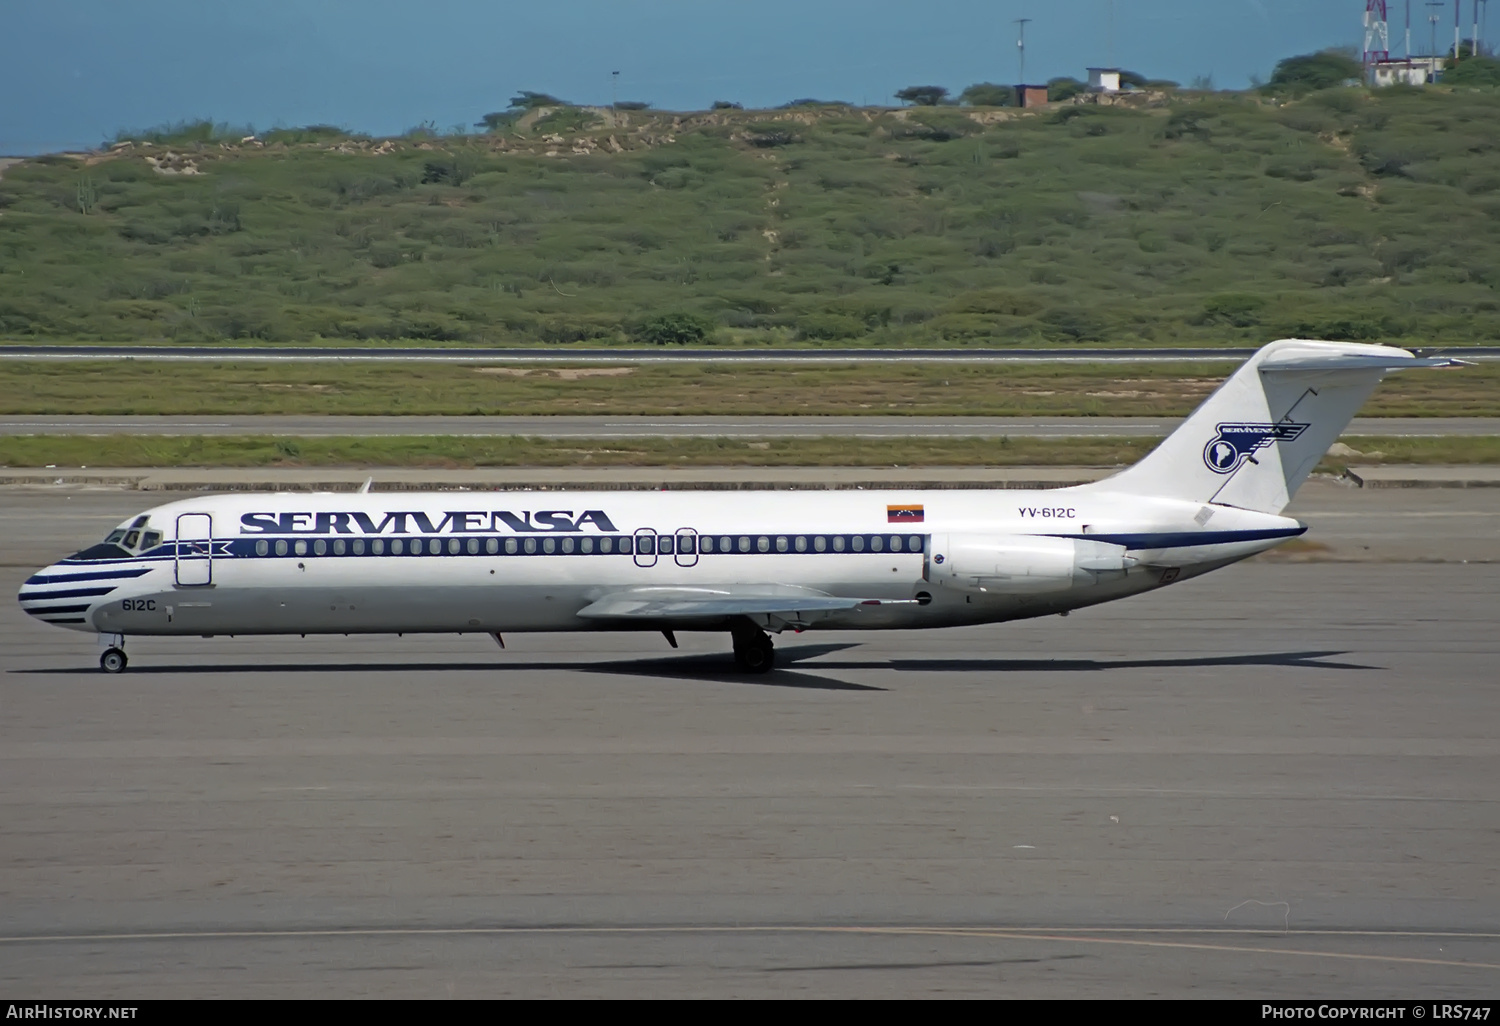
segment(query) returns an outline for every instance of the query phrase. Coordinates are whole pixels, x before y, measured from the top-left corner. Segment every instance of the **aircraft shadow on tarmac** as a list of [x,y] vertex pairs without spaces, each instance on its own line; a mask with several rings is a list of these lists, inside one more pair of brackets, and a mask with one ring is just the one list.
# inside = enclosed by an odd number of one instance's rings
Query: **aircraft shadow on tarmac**
[[817,664],[822,668],[873,667],[883,666],[900,671],[951,672],[1032,672],[1063,671],[1069,672],[1156,668],[1197,668],[1251,666],[1275,666],[1312,669],[1373,670],[1381,667],[1347,662],[1331,661],[1330,657],[1346,655],[1344,650],[1312,651],[1191,657],[1107,660],[1079,659],[894,659],[886,663],[850,663],[826,662]]
[[[363,673],[567,671],[816,690],[883,691],[888,689],[840,680],[788,666],[858,647],[857,642],[790,646],[777,649],[778,668],[766,674],[748,674],[738,669],[727,653],[681,654],[640,659],[591,661],[507,661],[503,656],[491,662],[364,662],[155,665],[144,663],[130,669],[130,675],[199,674],[238,674],[272,672],[331,673]],[[922,658],[906,659],[844,659],[819,662],[808,668],[820,670],[891,670],[901,673],[979,673],[1080,672],[1156,668],[1277,667],[1331,670],[1372,670],[1380,667],[1332,659],[1347,654],[1339,649],[1226,655],[1107,660],[1085,659]],[[76,674],[80,669],[49,668],[8,671],[20,674]]]

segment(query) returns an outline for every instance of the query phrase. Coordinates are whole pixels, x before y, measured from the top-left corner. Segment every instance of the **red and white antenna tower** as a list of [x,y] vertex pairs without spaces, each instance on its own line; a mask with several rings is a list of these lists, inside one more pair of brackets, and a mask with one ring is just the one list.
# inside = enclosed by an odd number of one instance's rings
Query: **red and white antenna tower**
[[1366,8],[1364,16],[1365,35],[1364,40],[1364,63],[1368,73],[1377,62],[1389,61],[1389,37],[1386,0],[1366,0]]

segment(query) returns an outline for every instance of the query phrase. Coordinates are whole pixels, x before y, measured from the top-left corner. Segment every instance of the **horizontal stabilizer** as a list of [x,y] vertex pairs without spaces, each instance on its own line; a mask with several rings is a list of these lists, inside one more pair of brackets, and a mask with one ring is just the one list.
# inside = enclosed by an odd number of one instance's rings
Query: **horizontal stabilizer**
[[1260,364],[1259,369],[1262,373],[1277,372],[1309,372],[1365,370],[1393,370],[1427,368],[1449,368],[1473,365],[1466,361],[1445,357],[1418,357],[1403,355],[1403,351],[1395,350],[1390,354],[1371,355],[1362,353],[1339,354],[1334,356],[1290,353],[1279,355]]

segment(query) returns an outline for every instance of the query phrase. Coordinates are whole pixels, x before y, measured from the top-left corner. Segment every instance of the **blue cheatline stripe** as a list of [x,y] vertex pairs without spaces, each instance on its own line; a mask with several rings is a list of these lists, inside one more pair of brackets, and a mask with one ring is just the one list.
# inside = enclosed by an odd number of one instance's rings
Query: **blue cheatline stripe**
[[34,575],[23,582],[28,585],[37,585],[98,580],[123,580],[139,577],[150,572],[152,568],[141,568],[139,569],[119,569],[105,572],[73,574]]
[[1149,549],[1202,546],[1293,537],[1306,533],[1307,527],[1234,531],[1168,532],[1126,533],[1115,534],[1101,533],[1048,535],[1055,537],[1104,542],[1123,546],[1128,549]]
[[81,605],[49,606],[37,606],[24,610],[34,616],[45,616],[68,613],[85,612],[90,608],[88,604]]
[[81,567],[94,566],[103,566],[107,567],[120,564],[159,563],[170,563],[174,558],[170,555],[163,557],[148,557],[136,556],[114,559],[94,559],[80,560],[69,557],[58,561],[59,566],[77,566]]
[[[281,559],[439,556],[472,557],[686,555],[718,556],[744,555],[922,555],[928,536],[906,532],[849,535],[778,534],[695,535],[693,550],[675,553],[677,536],[669,534],[652,536],[654,552],[638,552],[639,538],[626,534],[583,535],[579,534],[370,536],[341,536],[240,538],[227,543],[232,557]],[[662,542],[673,543],[670,549],[663,549]]]
[[31,590],[23,590],[18,593],[18,598],[21,602],[95,596],[104,595],[116,590],[116,586],[111,586],[48,591],[35,589]]

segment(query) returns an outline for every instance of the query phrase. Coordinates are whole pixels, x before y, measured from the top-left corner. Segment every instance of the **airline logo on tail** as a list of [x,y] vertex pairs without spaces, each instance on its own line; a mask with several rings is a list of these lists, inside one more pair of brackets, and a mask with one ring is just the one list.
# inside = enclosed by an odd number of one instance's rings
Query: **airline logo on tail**
[[1205,445],[1203,457],[1206,466],[1216,474],[1229,474],[1239,469],[1254,452],[1269,445],[1272,441],[1290,441],[1299,437],[1310,425],[1305,423],[1282,422],[1274,424],[1266,423],[1221,423],[1217,425],[1217,435]]

